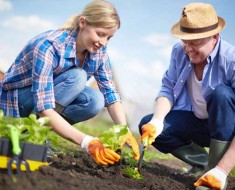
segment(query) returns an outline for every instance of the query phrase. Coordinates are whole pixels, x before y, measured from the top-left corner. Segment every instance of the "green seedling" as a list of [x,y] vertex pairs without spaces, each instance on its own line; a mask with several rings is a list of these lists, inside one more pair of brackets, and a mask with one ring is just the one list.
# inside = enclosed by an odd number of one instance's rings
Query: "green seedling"
[[123,171],[126,176],[130,178],[138,179],[139,180],[143,180],[143,176],[138,172],[138,169],[139,168],[130,166],[125,168],[124,167]]
[[19,135],[20,141],[24,141],[30,143],[41,145],[46,143],[47,137],[48,132],[51,130],[51,127],[45,126],[50,120],[50,119],[46,117],[37,119],[36,115],[32,113],[29,117],[19,118],[15,118],[7,116],[4,116],[2,110],[0,110],[0,138],[8,137],[9,131],[12,126],[16,127],[19,133]]
[[136,165],[136,161],[132,162],[129,160],[133,160],[133,153],[124,150],[120,145],[122,142],[122,138],[120,137],[128,133],[128,129],[126,125],[114,125],[113,127],[106,131],[105,131],[99,135],[99,138],[102,142],[104,146],[109,148],[115,151],[122,150],[120,151],[125,153],[122,155],[126,162],[130,164],[131,165],[122,170],[126,176],[130,178],[139,179],[143,179],[143,176],[139,173],[137,168],[133,166]]
[[119,150],[121,149],[120,145],[122,141],[122,139],[120,137],[126,134],[127,134],[128,130],[126,125],[114,125],[113,127],[108,130],[105,131],[99,135],[99,138],[102,142],[104,146],[109,148],[115,151]]

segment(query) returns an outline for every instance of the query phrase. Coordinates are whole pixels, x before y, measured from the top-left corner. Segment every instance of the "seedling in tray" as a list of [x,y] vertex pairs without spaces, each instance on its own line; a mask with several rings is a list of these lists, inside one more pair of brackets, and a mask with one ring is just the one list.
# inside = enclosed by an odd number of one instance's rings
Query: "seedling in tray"
[[[47,152],[49,144],[46,142],[48,133],[52,128],[44,125],[50,121],[48,117],[37,119],[36,115],[32,114],[28,117],[24,118],[14,118],[2,115],[4,111],[0,110],[0,168],[5,169],[7,168],[7,165],[12,159],[15,155],[12,144],[10,129],[14,128],[18,134],[20,142],[19,143],[19,147],[21,150],[17,157],[21,160],[25,160],[27,163],[23,165],[22,163],[20,166],[20,170],[27,170],[27,166],[29,165],[30,171],[34,171],[38,169],[41,165],[48,165],[47,160]],[[13,169],[19,169],[19,165],[11,164]]]

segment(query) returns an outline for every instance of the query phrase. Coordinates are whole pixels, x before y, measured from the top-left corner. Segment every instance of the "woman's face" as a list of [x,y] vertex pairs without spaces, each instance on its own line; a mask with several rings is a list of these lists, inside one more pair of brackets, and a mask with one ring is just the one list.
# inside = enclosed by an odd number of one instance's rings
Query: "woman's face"
[[88,24],[87,23],[85,20],[86,19],[81,18],[79,26],[80,28],[77,39],[77,51],[81,51],[87,50],[91,53],[95,52],[103,46],[106,46],[111,38],[113,37],[118,27],[106,28],[95,27]]
[[198,64],[205,63],[206,59],[213,50],[218,40],[218,35],[217,35],[210,37],[201,39],[191,40],[182,40],[183,47],[190,60],[193,64]]

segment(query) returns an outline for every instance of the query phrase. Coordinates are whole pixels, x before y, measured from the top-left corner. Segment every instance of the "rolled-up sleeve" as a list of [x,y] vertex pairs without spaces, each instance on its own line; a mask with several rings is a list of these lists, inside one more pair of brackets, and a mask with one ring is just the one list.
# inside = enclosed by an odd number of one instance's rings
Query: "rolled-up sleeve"
[[113,73],[111,67],[110,60],[107,54],[105,53],[104,53],[101,60],[101,63],[98,69],[94,74],[94,76],[97,82],[99,88],[102,93],[103,93],[105,101],[105,106],[107,106],[115,102],[121,101],[120,95],[119,94],[116,88],[114,80]]
[[167,97],[174,105],[174,97],[173,90],[177,81],[177,76],[176,63],[176,59],[174,53],[175,55],[174,47],[171,53],[171,55],[170,64],[168,70],[164,73],[162,81],[162,85],[160,91],[157,96],[157,98],[162,97]]

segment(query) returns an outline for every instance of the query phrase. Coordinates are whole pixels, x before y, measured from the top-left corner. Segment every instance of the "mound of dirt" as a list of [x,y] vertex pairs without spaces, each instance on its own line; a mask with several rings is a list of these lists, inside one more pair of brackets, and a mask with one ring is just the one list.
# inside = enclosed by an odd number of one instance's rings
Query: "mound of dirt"
[[[60,155],[49,159],[49,166],[40,167],[38,171],[33,172],[28,175],[24,173],[20,176],[9,177],[6,173],[6,171],[1,171],[0,176],[0,190],[51,190],[49,189],[58,190],[66,190],[64,189],[73,190],[191,190],[195,189],[193,184],[196,180],[196,178],[183,174],[178,170],[156,163],[144,164],[141,173],[145,179],[139,180],[126,177],[122,171],[127,165],[123,161],[115,165],[104,167],[106,166],[97,165],[90,156],[83,152],[82,152],[76,156],[68,155]],[[235,189],[235,178],[229,178],[229,185],[227,190],[231,190]]]

